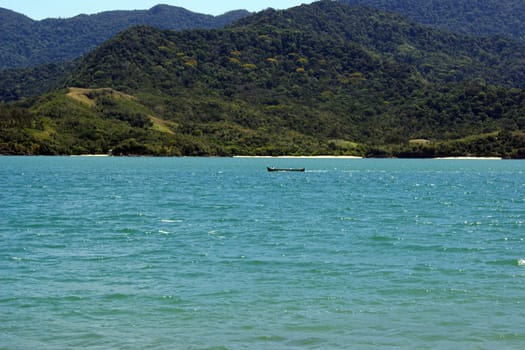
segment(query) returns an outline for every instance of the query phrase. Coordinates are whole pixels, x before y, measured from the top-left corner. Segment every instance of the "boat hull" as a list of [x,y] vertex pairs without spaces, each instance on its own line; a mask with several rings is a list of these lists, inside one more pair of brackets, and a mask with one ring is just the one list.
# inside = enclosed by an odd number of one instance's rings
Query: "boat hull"
[[267,167],[267,170],[270,172],[304,172],[305,170],[305,168],[283,168]]

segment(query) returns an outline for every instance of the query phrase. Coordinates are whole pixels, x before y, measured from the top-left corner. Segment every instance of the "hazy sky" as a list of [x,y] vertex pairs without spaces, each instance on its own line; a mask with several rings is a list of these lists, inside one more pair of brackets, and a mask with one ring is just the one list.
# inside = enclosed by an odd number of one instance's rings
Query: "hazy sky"
[[283,9],[299,5],[303,3],[310,3],[314,0],[199,0],[0,0],[0,7],[5,8],[24,14],[33,19],[37,20],[45,18],[71,17],[81,13],[90,14],[111,10],[115,10],[148,9],[158,4],[165,4],[182,7],[195,12],[216,15],[229,11],[239,9],[244,9],[255,12],[270,7],[277,9]]

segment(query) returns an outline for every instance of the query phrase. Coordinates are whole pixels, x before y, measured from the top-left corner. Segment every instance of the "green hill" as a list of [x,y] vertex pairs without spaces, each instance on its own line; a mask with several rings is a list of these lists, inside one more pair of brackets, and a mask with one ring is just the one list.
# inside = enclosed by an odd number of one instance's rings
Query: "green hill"
[[122,11],[112,11],[91,15],[80,15],[72,18],[62,19],[47,19],[40,21],[34,21],[25,16],[6,9],[0,8],[0,69],[4,68],[28,67],[43,64],[60,62],[77,58],[85,54],[123,30],[138,25],[147,25],[162,29],[179,30],[197,28],[206,29],[222,27],[250,13],[240,10],[215,17],[191,12],[182,8],[164,5],[158,5],[148,10]]
[[97,153],[112,150],[114,154],[194,155],[249,155],[318,154],[420,157],[464,155],[525,157],[525,102],[523,65],[525,46],[508,40],[466,37],[436,30],[410,22],[399,16],[330,1],[322,1],[284,11],[268,10],[246,18],[226,29],[176,32],[140,27],[125,31],[89,54],[63,76],[64,85],[75,88],[44,95],[36,99],[2,106],[0,147],[2,153],[43,154]]

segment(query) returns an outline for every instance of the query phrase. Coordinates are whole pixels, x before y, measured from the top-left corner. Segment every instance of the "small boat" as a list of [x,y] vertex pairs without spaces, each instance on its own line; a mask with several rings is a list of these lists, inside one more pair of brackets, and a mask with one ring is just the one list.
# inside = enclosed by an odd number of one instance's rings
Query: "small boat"
[[305,168],[281,168],[271,167],[267,167],[267,170],[270,172],[304,172],[305,170]]

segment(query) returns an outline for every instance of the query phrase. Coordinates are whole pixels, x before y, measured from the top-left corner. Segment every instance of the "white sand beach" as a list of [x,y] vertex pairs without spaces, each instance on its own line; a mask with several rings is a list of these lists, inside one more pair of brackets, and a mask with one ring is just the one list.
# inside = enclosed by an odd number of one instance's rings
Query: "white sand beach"
[[278,158],[287,159],[363,159],[363,157],[353,156],[335,156],[325,155],[321,155],[319,156],[233,156],[233,158],[252,158],[273,159],[280,159]]
[[108,157],[111,155],[107,154],[87,154],[83,155],[73,155],[73,157]]

